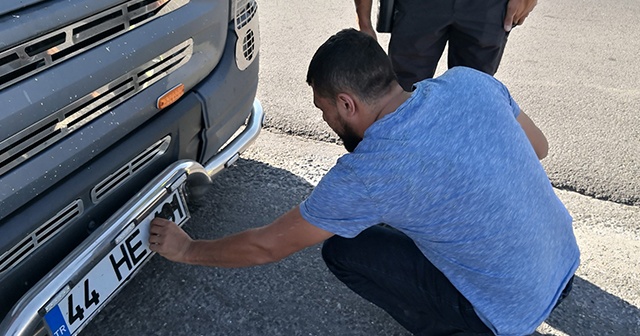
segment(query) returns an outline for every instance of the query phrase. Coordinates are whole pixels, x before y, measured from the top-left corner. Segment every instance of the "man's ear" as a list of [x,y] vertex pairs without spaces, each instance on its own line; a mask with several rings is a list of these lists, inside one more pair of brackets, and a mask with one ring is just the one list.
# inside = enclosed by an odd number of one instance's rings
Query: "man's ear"
[[359,107],[356,100],[353,96],[348,93],[339,93],[336,98],[337,109],[339,113],[343,119],[347,120],[351,119],[356,116]]

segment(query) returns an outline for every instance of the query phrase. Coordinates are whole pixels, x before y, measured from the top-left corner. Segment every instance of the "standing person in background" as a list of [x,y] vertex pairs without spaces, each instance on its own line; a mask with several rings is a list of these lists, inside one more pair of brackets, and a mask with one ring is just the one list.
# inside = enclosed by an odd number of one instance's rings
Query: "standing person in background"
[[[474,68],[493,76],[497,70],[504,51],[508,35],[512,28],[522,24],[538,2],[535,0],[395,0],[395,12],[388,52],[400,84],[406,91],[411,91],[414,83],[433,77],[439,60],[447,42],[449,43],[448,58],[448,67],[463,66]],[[372,23],[371,14],[373,0],[355,0],[359,30],[377,38]]]

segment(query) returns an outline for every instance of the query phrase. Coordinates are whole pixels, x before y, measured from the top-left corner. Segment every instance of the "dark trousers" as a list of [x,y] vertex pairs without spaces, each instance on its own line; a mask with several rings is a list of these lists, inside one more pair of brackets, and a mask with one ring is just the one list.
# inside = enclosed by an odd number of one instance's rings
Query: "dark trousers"
[[449,43],[448,58],[448,67],[466,66],[494,75],[502,58],[508,35],[504,30],[503,23],[506,12],[507,0],[395,0],[396,8],[389,49],[389,54],[400,84],[406,91],[411,91],[413,84],[424,79],[433,77],[438,63],[447,42]]
[[427,260],[409,237],[394,229],[381,226],[375,226],[364,231],[355,238],[350,239],[334,236],[323,244],[322,255],[328,267],[342,282],[359,295],[382,308],[404,327],[415,335],[494,335],[479,318],[470,303],[459,292],[442,273]]

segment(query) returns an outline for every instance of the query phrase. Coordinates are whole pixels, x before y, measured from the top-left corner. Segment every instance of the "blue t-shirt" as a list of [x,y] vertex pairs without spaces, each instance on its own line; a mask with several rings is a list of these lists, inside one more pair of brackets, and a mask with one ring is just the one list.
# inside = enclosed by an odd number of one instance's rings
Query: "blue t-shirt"
[[489,75],[465,67],[455,67],[439,77],[418,83],[412,96],[394,112],[387,115],[370,126],[354,152],[341,157],[300,207],[303,218],[318,227],[344,237],[354,237],[367,228],[380,223],[385,223],[403,232],[412,239],[430,262],[435,265],[472,304],[480,317],[497,335],[517,335],[530,334],[548,317],[564,287],[579,265],[579,250],[573,233],[571,216],[555,194],[546,174],[521,126],[515,119],[521,111],[504,85]]

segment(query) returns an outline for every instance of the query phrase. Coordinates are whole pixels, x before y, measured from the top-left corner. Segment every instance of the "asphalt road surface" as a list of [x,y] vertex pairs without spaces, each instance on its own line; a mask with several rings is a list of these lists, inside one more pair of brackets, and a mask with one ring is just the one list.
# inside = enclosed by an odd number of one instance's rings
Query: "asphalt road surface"
[[[505,83],[518,103],[544,131],[550,142],[550,153],[544,164],[554,185],[588,195],[621,203],[640,205],[640,92],[640,62],[638,58],[640,47],[640,2],[636,0],[599,1],[591,0],[541,0],[523,26],[515,28],[510,35],[503,59],[496,77]],[[311,91],[305,82],[307,66],[317,47],[338,30],[356,25],[352,0],[299,1],[270,0],[261,2],[262,62],[259,95],[268,114],[268,128],[281,132],[309,137],[314,139],[334,141],[335,137],[316,112],[311,100]],[[380,34],[380,43],[386,47],[389,34]],[[446,69],[446,57],[442,58],[438,73]]]
[[[543,163],[559,195],[574,218],[574,227],[583,258],[572,293],[537,331],[541,335],[640,335],[640,176],[640,62],[637,57],[640,46],[640,2],[633,0],[603,2],[591,0],[541,1],[523,26],[513,30],[497,78],[503,81],[524,110],[539,124],[549,139],[552,151]],[[352,293],[329,273],[321,259],[318,247],[310,248],[276,264],[243,269],[218,269],[175,264],[155,256],[133,281],[126,287],[84,331],[85,335],[402,335],[408,333],[378,308]],[[299,1],[270,0],[260,2],[262,45],[259,95],[268,117],[265,132],[237,165],[220,175],[204,200],[190,206],[193,217],[184,228],[196,238],[213,238],[268,223],[304,199],[344,150],[333,142],[337,140],[313,106],[310,91],[304,81],[308,63],[315,49],[335,31],[356,24],[351,0]],[[378,39],[385,47],[389,36],[381,35]],[[440,73],[447,67],[441,62]]]
[[[156,256],[84,331],[86,335],[401,335],[408,334],[381,310],[358,297],[333,277],[323,264],[318,246],[304,250],[276,264],[242,269],[219,269],[176,264]],[[574,217],[574,227],[582,253],[582,263],[571,294],[538,330],[543,335],[640,335],[640,259],[640,228],[628,224],[640,222],[640,208],[598,200],[567,191],[557,192]],[[217,178],[212,189],[202,202],[191,206],[192,218],[184,227],[194,238],[216,238],[248,228],[267,224],[301,201],[344,151],[342,147],[334,144],[274,133],[266,131],[237,165]]]

